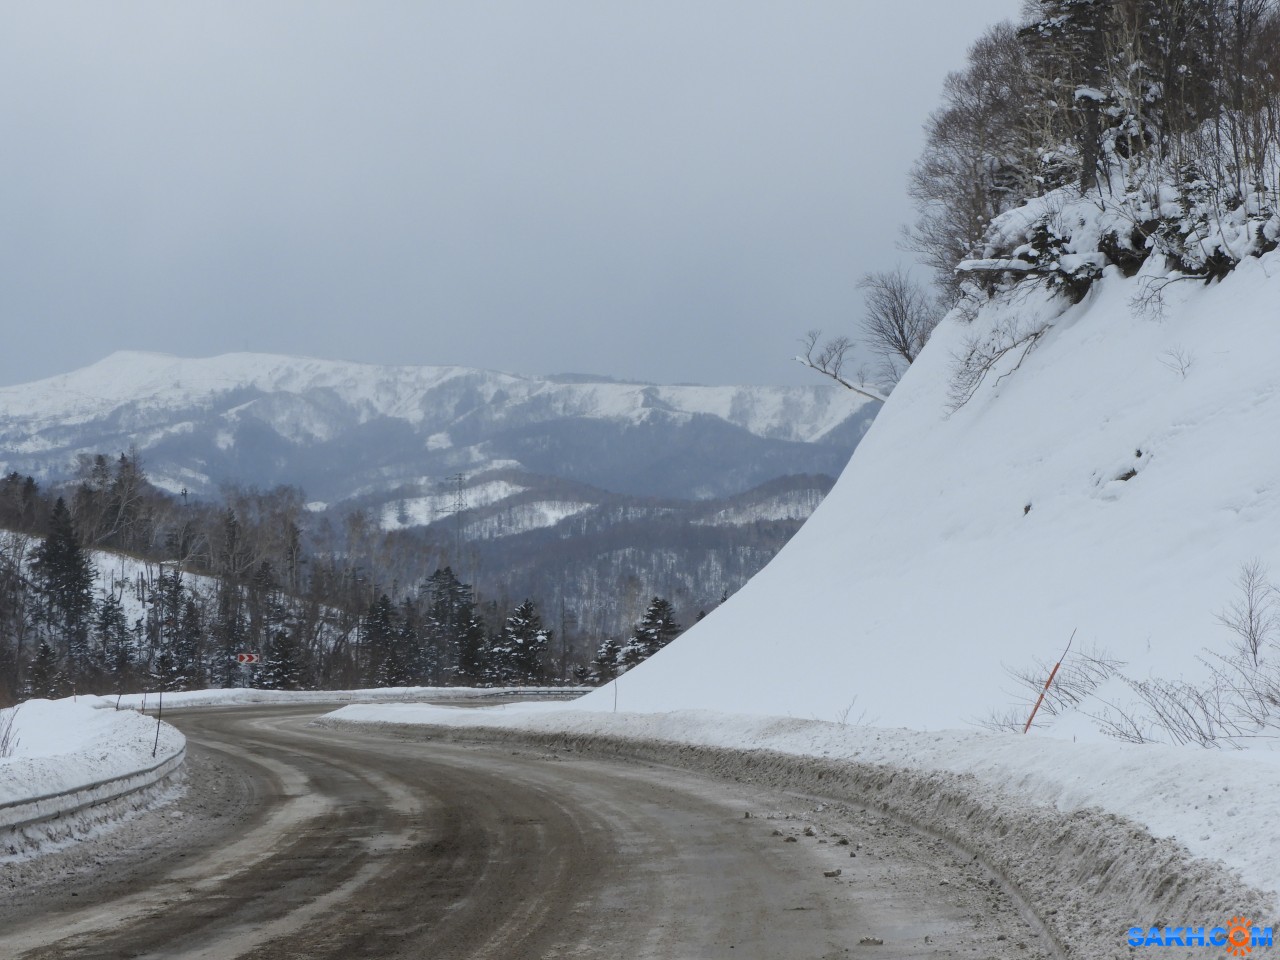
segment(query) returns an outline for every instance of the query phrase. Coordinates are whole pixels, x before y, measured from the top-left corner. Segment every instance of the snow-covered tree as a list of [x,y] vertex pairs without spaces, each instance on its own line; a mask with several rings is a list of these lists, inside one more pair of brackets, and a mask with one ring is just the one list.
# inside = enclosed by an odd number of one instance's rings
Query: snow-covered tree
[[592,662],[590,674],[592,680],[598,684],[605,684],[615,679],[619,675],[619,671],[622,652],[622,645],[615,637],[607,637],[599,646]]
[[670,602],[663,598],[655,596],[651,601],[641,620],[636,626],[633,634],[623,646],[620,655],[620,664],[628,669],[646,660],[668,644],[680,634],[682,628],[675,620]]
[[27,685],[30,696],[35,698],[56,699],[66,694],[67,680],[62,670],[61,658],[47,639],[42,639],[35,655],[29,666],[27,676]]
[[263,689],[280,690],[297,690],[302,688],[302,669],[296,637],[284,630],[279,630],[274,634],[267,647],[263,664],[259,669],[257,685]]
[[545,682],[546,656],[552,637],[552,631],[543,626],[535,604],[529,599],[525,599],[506,620],[501,632],[490,647],[490,669],[497,683],[533,684]]

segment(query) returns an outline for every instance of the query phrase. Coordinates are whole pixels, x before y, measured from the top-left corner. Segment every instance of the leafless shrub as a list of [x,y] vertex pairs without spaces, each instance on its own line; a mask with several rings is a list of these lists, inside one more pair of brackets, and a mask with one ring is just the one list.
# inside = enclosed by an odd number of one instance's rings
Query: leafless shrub
[[1242,566],[1237,582],[1240,590],[1239,598],[1216,616],[1217,621],[1234,632],[1240,642],[1242,651],[1256,668],[1259,664],[1261,649],[1274,643],[1276,631],[1280,626],[1280,613],[1277,609],[1277,587],[1268,580],[1268,570],[1260,560],[1255,558]]
[[1143,276],[1138,279],[1136,293],[1130,298],[1129,307],[1135,316],[1154,321],[1163,320],[1166,308],[1165,291],[1172,283],[1202,279],[1196,276],[1185,274],[1175,274],[1163,276]]
[[1161,353],[1159,359],[1160,363],[1171,371],[1179,375],[1182,379],[1186,378],[1194,362],[1194,356],[1186,348],[1179,346],[1175,346]]
[[857,703],[857,696],[855,695],[845,707],[838,712],[836,722],[842,725],[851,725],[860,726],[865,725],[869,722],[867,710],[863,709],[850,720]]
[[1251,732],[1237,721],[1232,690],[1212,681],[1199,684],[1188,682],[1157,679],[1140,681],[1122,678],[1147,709],[1150,721],[1171,742],[1182,745],[1191,744],[1208,747],[1221,745]]
[[[1054,664],[1037,658],[1028,667],[1005,667],[1006,672],[1026,699],[1024,704],[1001,711],[994,711],[985,718],[978,721],[979,726],[992,731],[1022,732],[1034,703],[1044,693],[1038,715],[1055,717],[1086,702],[1102,684],[1122,668],[1124,663],[1097,649],[1072,652],[1065,656],[1055,675],[1053,671]],[[1052,673],[1053,681],[1046,690],[1045,683]]]
[[1017,317],[1011,315],[1004,319],[987,336],[971,338],[962,353],[953,358],[952,375],[948,391],[949,411],[955,412],[965,405],[1007,356],[1016,357],[1011,367],[998,375],[997,382],[1019,369],[1026,357],[1051,326],[1045,322],[1024,329]]
[[1107,701],[1101,701],[1095,710],[1085,712],[1103,735],[1122,742],[1133,743],[1145,743],[1154,742],[1154,737],[1149,728],[1144,726],[1135,715],[1133,709],[1126,709]]
[[1010,707],[1002,710],[998,709],[990,711],[988,715],[976,721],[977,726],[990,732],[999,733],[1021,733],[1025,724],[1025,710],[1017,707]]
[[13,756],[19,744],[19,739],[16,734],[16,717],[19,708],[15,706],[6,710],[0,710],[0,758],[7,758]]
[[1105,735],[1130,743],[1161,741],[1210,747],[1239,747],[1251,739],[1276,737],[1280,731],[1280,592],[1269,579],[1267,567],[1257,558],[1242,565],[1238,579],[1239,597],[1215,618],[1235,636],[1228,651],[1207,650],[1200,660],[1205,669],[1199,681],[1154,679],[1136,680],[1113,668],[1113,672],[1136,697],[1132,705],[1122,705],[1095,697],[1096,708],[1086,712]]

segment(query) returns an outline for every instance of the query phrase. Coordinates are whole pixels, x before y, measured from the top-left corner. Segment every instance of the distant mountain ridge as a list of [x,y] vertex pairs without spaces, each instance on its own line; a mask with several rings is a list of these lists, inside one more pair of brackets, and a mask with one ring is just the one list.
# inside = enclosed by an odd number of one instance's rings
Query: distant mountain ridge
[[205,359],[186,359],[154,353],[118,352],[84,369],[33,383],[0,388],[0,467],[54,480],[69,475],[79,454],[139,449],[152,482],[169,489],[211,496],[222,483],[297,485],[323,504],[372,499],[412,485],[426,490],[451,475],[515,470],[556,477],[627,495],[700,499],[730,496],[784,475],[837,475],[875,414],[864,399],[830,384],[796,387],[680,386],[628,383],[576,374],[540,378],[451,366],[388,366],[255,354],[231,354]]

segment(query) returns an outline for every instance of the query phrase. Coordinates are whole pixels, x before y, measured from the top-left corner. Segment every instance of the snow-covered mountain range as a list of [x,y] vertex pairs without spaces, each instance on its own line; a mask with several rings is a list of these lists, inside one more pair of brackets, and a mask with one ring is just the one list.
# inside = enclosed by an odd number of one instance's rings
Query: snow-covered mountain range
[[139,449],[152,482],[172,490],[206,495],[227,481],[264,486],[287,483],[302,487],[313,500],[332,503],[398,490],[388,526],[400,525],[430,506],[446,476],[516,470],[574,481],[616,493],[697,499],[735,494],[782,475],[839,473],[876,411],[861,397],[823,382],[801,387],[659,386],[572,375],[537,378],[458,367],[383,366],[253,354],[191,359],[149,353],[119,352],[85,369],[40,381],[0,389],[0,472],[15,470],[45,478],[67,474],[79,454]]

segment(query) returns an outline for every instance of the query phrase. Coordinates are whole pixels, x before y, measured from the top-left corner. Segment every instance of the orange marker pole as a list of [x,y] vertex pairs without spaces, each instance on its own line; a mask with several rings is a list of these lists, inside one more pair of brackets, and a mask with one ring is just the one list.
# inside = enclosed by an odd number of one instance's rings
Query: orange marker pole
[[1051,684],[1067,654],[1073,641],[1076,630],[1074,629],[1067,646],[1062,656],[1052,669],[1024,727],[1024,735],[1028,732],[1036,715]]

